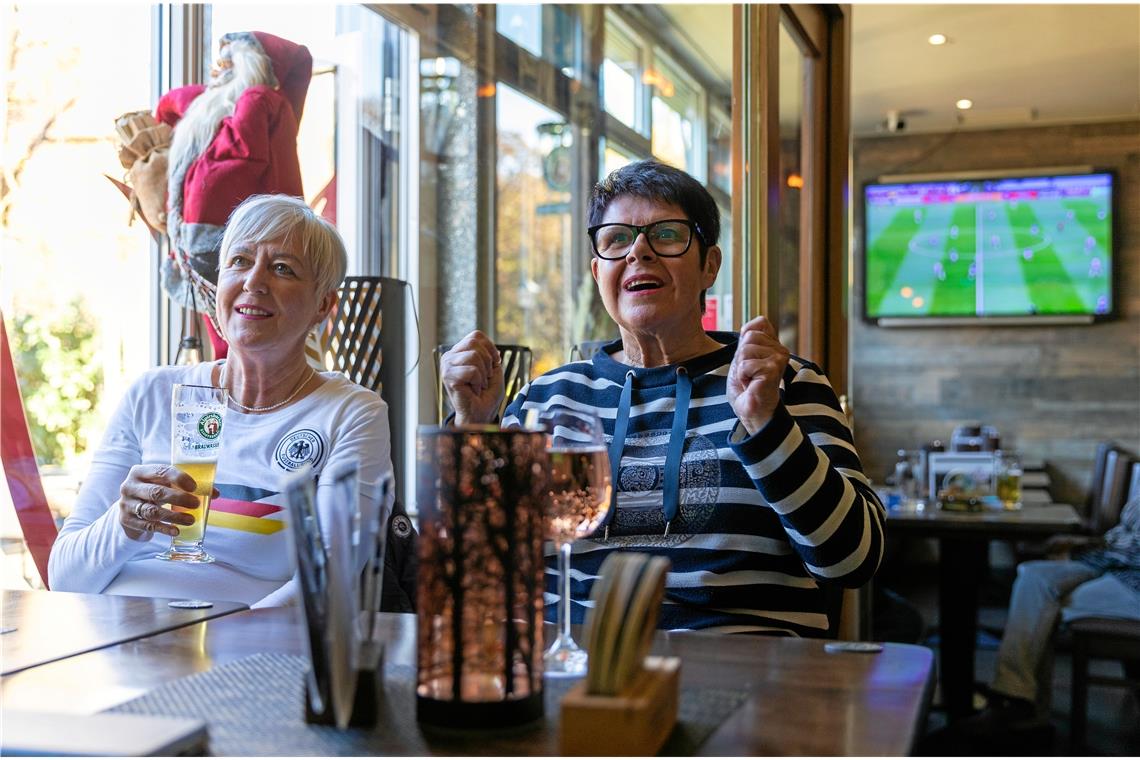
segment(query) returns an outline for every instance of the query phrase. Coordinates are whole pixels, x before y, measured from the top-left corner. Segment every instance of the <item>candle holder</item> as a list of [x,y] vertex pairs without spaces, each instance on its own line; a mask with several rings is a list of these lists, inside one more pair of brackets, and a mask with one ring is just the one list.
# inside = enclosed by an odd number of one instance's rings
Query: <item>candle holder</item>
[[543,555],[545,491],[549,468],[545,433],[472,426],[455,428],[423,427],[418,433],[417,501],[420,511],[417,599],[417,719],[423,723],[458,729],[496,729],[525,723],[543,716]]

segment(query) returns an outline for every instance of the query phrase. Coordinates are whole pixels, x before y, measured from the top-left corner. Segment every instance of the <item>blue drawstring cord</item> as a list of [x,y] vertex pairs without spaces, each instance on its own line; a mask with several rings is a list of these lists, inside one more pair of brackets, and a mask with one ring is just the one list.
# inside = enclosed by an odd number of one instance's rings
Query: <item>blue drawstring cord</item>
[[668,536],[670,525],[679,512],[680,496],[680,472],[687,425],[687,419],[692,389],[692,381],[686,369],[682,366],[677,368],[677,385],[673,423],[668,447],[664,474],[663,493],[663,510],[665,522],[664,536]]
[[[680,503],[680,474],[692,388],[692,381],[685,367],[677,367],[677,386],[673,422],[667,452],[663,483],[663,513],[665,521],[664,535],[668,536],[671,523],[678,516]],[[610,507],[602,522],[604,529],[603,540],[608,540],[609,528],[617,509],[618,477],[627,434],[632,400],[633,381],[635,376],[634,370],[629,370],[626,375],[617,410],[614,429],[609,449],[611,472],[611,496]]]
[[632,370],[628,370],[626,375],[617,410],[614,429],[609,450],[609,455],[611,471],[611,496],[609,510],[603,519],[604,533],[603,540],[608,540],[609,526],[613,519],[617,508],[618,476],[628,427],[632,396],[633,381],[636,373]]

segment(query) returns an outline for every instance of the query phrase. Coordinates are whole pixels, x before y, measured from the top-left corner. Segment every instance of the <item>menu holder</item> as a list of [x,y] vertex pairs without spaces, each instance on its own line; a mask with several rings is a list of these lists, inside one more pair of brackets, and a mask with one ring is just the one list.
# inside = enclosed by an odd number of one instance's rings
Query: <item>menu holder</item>
[[[383,505],[376,515],[361,516],[359,497],[361,485],[355,465],[338,472],[322,474],[322,488],[318,490],[310,469],[295,475],[284,487],[293,533],[294,554],[305,617],[310,663],[305,685],[305,721],[344,728],[374,726],[377,720],[383,668],[383,642],[379,640],[376,617],[381,597],[386,534]],[[380,497],[371,503],[386,504],[387,478],[375,485]],[[329,515],[325,525],[321,523],[320,514]],[[347,549],[333,552],[327,551],[329,546]],[[362,562],[365,566],[363,574],[355,572]]]
[[669,560],[640,553],[613,553],[602,563],[592,596],[593,606],[588,615],[584,640],[590,655],[587,676],[567,693],[561,704],[560,751],[563,755],[653,755],[662,748],[676,722],[679,702],[680,660],[675,657],[648,657],[661,606]]

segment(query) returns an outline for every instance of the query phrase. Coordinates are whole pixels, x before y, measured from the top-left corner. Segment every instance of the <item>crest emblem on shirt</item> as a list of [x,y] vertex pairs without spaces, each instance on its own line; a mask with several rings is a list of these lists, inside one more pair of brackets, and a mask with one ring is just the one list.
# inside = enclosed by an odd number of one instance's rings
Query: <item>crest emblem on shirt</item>
[[304,429],[291,432],[283,437],[275,449],[274,459],[279,466],[287,471],[292,472],[307,464],[317,467],[321,461],[325,446],[323,439],[316,431],[309,429]]

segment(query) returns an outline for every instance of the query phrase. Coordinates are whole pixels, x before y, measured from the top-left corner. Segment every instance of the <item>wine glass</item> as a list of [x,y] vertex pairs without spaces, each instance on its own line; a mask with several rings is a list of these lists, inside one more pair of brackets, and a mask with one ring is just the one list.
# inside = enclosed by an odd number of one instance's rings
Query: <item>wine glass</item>
[[556,408],[540,413],[537,421],[548,434],[547,450],[550,458],[550,471],[547,523],[548,536],[558,549],[558,577],[559,599],[557,611],[558,636],[544,656],[545,673],[566,676],[583,675],[586,671],[587,653],[574,642],[570,630],[570,574],[571,545],[574,540],[592,534],[603,521],[610,507],[611,490],[610,465],[601,422],[595,413],[561,408]]

